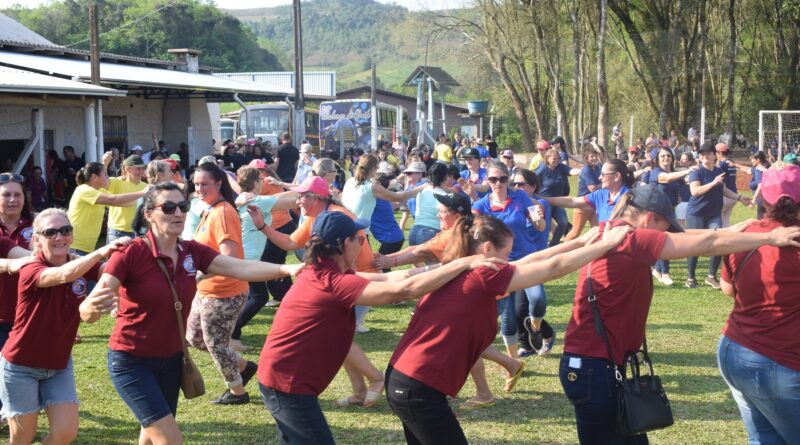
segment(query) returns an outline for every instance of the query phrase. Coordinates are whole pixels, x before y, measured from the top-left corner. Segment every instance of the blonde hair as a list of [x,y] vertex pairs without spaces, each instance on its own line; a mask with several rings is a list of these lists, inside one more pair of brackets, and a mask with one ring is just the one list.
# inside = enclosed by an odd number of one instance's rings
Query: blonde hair
[[[34,231],[34,236],[38,237],[41,232],[46,229],[44,221],[48,218],[54,216],[61,216],[66,220],[68,224],[71,224],[67,213],[65,210],[58,208],[48,208],[37,214],[32,223],[32,227]],[[34,255],[38,254],[39,250],[36,243],[32,243],[32,248]]]
[[147,182],[151,184],[157,184],[158,174],[164,174],[170,177],[171,169],[170,164],[165,161],[161,160],[156,160],[149,162],[146,168],[146,172]]

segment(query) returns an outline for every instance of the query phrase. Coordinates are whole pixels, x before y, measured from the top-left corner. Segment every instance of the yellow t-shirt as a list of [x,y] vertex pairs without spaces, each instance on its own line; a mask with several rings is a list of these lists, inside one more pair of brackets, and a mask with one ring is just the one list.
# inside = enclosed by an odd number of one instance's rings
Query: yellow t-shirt
[[445,144],[437,144],[434,149],[436,156],[434,157],[438,160],[447,163],[451,162],[453,154],[452,149],[449,145]]
[[536,154],[530,161],[529,170],[534,171],[536,170],[542,161],[544,157],[540,154]]
[[69,203],[68,214],[69,219],[74,229],[73,241],[71,248],[87,252],[95,250],[99,235],[102,227],[105,205],[95,204],[97,200],[104,191],[101,189],[96,189],[86,184],[82,184],[77,187],[74,192]]
[[[134,205],[126,207],[111,206],[109,209],[108,227],[117,230],[128,232],[133,232],[132,223],[136,212],[137,206]],[[133,184],[132,182],[118,178],[111,178],[108,189],[109,193],[116,195],[121,194],[137,192],[145,189],[147,185],[143,180],[137,184]]]

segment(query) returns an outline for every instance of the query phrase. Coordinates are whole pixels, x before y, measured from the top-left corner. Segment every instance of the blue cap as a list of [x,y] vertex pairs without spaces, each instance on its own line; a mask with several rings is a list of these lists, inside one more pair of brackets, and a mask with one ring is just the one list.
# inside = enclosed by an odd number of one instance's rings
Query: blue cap
[[361,218],[354,220],[342,212],[332,211],[326,211],[319,214],[315,219],[312,229],[312,236],[318,236],[330,247],[337,247],[347,238],[352,236],[359,231],[369,227],[369,221]]
[[684,232],[684,230],[677,221],[674,208],[667,194],[659,187],[655,184],[648,184],[635,187],[631,190],[631,201],[632,205],[638,208],[658,214],[668,220],[670,227],[667,231],[677,233]]

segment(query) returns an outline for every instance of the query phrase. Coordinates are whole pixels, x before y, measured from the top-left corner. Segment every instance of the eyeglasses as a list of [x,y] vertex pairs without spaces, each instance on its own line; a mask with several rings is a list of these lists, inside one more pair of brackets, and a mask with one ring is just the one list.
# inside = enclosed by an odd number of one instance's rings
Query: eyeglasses
[[521,188],[527,185],[527,183],[525,182],[515,182],[514,181],[513,186],[517,188]]
[[153,206],[152,209],[160,208],[164,214],[170,215],[175,213],[176,209],[180,209],[183,214],[188,212],[191,206],[191,201],[185,200],[177,203],[170,201],[166,201],[159,205]]
[[10,182],[14,182],[22,184],[24,181],[24,177],[21,175],[13,173],[2,173],[4,174],[0,174],[0,184],[5,184]]
[[508,182],[509,178],[508,176],[503,176],[499,177],[491,177],[487,178],[488,182],[492,184],[497,184],[498,182],[502,184],[504,184]]
[[320,196],[313,193],[301,193],[303,194],[299,194],[298,199],[320,199]]
[[514,158],[511,156],[503,156],[503,160],[504,159],[510,160]]
[[69,225],[66,225],[59,228],[51,228],[45,229],[39,232],[38,233],[48,239],[54,239],[58,233],[65,237],[67,236],[71,236],[73,232],[73,226]]

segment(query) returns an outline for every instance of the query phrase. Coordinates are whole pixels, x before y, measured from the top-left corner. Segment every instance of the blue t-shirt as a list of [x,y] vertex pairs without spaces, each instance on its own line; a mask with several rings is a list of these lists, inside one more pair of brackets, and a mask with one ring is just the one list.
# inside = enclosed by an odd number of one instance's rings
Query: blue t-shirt
[[382,243],[392,243],[404,240],[404,235],[397,222],[390,202],[376,197],[376,202],[370,222],[370,226],[371,232],[375,239]]
[[729,161],[719,161],[719,167],[726,175],[724,183],[727,188],[732,191],[737,192],[736,181],[736,177],[737,169],[731,165]]
[[492,206],[491,200],[491,196],[487,196],[477,201],[473,204],[472,209],[483,215],[490,215],[502,221],[510,229],[514,236],[512,249],[509,255],[509,259],[513,261],[523,257],[535,251],[536,248],[532,234],[528,227],[530,219],[527,208],[533,204],[531,198],[521,190],[509,190],[507,199],[505,205],[501,208]]
[[679,191],[680,198],[681,202],[685,202],[688,203],[691,198],[691,192],[689,184],[686,182],[687,178],[685,176],[682,180],[678,181],[680,186]]
[[[417,200],[415,196],[407,200],[406,204],[412,217],[414,217],[416,210]],[[411,186],[406,186],[405,191],[411,190],[425,185],[429,182],[426,180],[422,180],[415,185]]]
[[533,239],[534,251],[535,252],[541,251],[546,249],[550,246],[548,242],[551,228],[551,208],[548,202],[541,198],[536,198],[534,201],[543,207],[546,224],[545,228],[542,232],[537,231],[529,220],[526,226],[531,233]]
[[561,163],[565,165],[568,165],[569,159],[568,154],[564,151],[559,151],[559,158]]
[[749,184],[750,189],[754,194],[759,184],[761,184],[763,173],[763,171],[757,168],[752,168],[752,178]]
[[[687,216],[720,217],[723,203],[723,188],[722,184],[718,184],[703,195],[696,196],[692,196],[688,203],[687,212]],[[713,182],[716,177],[724,172],[718,167],[714,167],[713,170],[709,170],[702,166],[700,168],[690,173],[687,182],[690,184],[695,181],[699,181],[701,186]]]
[[579,177],[579,183],[578,196],[584,196],[590,193],[588,186],[593,185],[601,185],[601,164],[593,167],[589,165],[585,165],[581,170]]
[[680,195],[680,185],[682,181],[678,180],[666,183],[658,183],[658,176],[662,173],[668,173],[657,167],[650,171],[648,184],[656,184],[661,190],[665,192],[670,199],[672,206],[677,206]]
[[541,188],[538,192],[539,196],[550,197],[568,196],[570,192],[569,181],[570,168],[563,164],[559,164],[552,170],[543,162],[535,171],[541,182]]
[[[471,174],[470,170],[468,169],[461,171],[461,177],[466,180],[471,182],[473,184],[478,184],[482,185],[486,183],[487,171],[484,167],[479,167],[478,174],[478,182],[473,182],[470,180]],[[476,192],[479,200],[490,193],[490,189],[485,192]]]
[[622,186],[616,197],[611,202],[609,190],[604,188],[596,190],[588,195],[584,196],[584,200],[594,208],[599,222],[604,222],[609,220],[616,204],[621,196],[630,190],[626,186]]
[[489,158],[491,157],[490,153],[484,146],[480,145],[479,144],[476,148],[476,149],[479,153],[481,159]]

